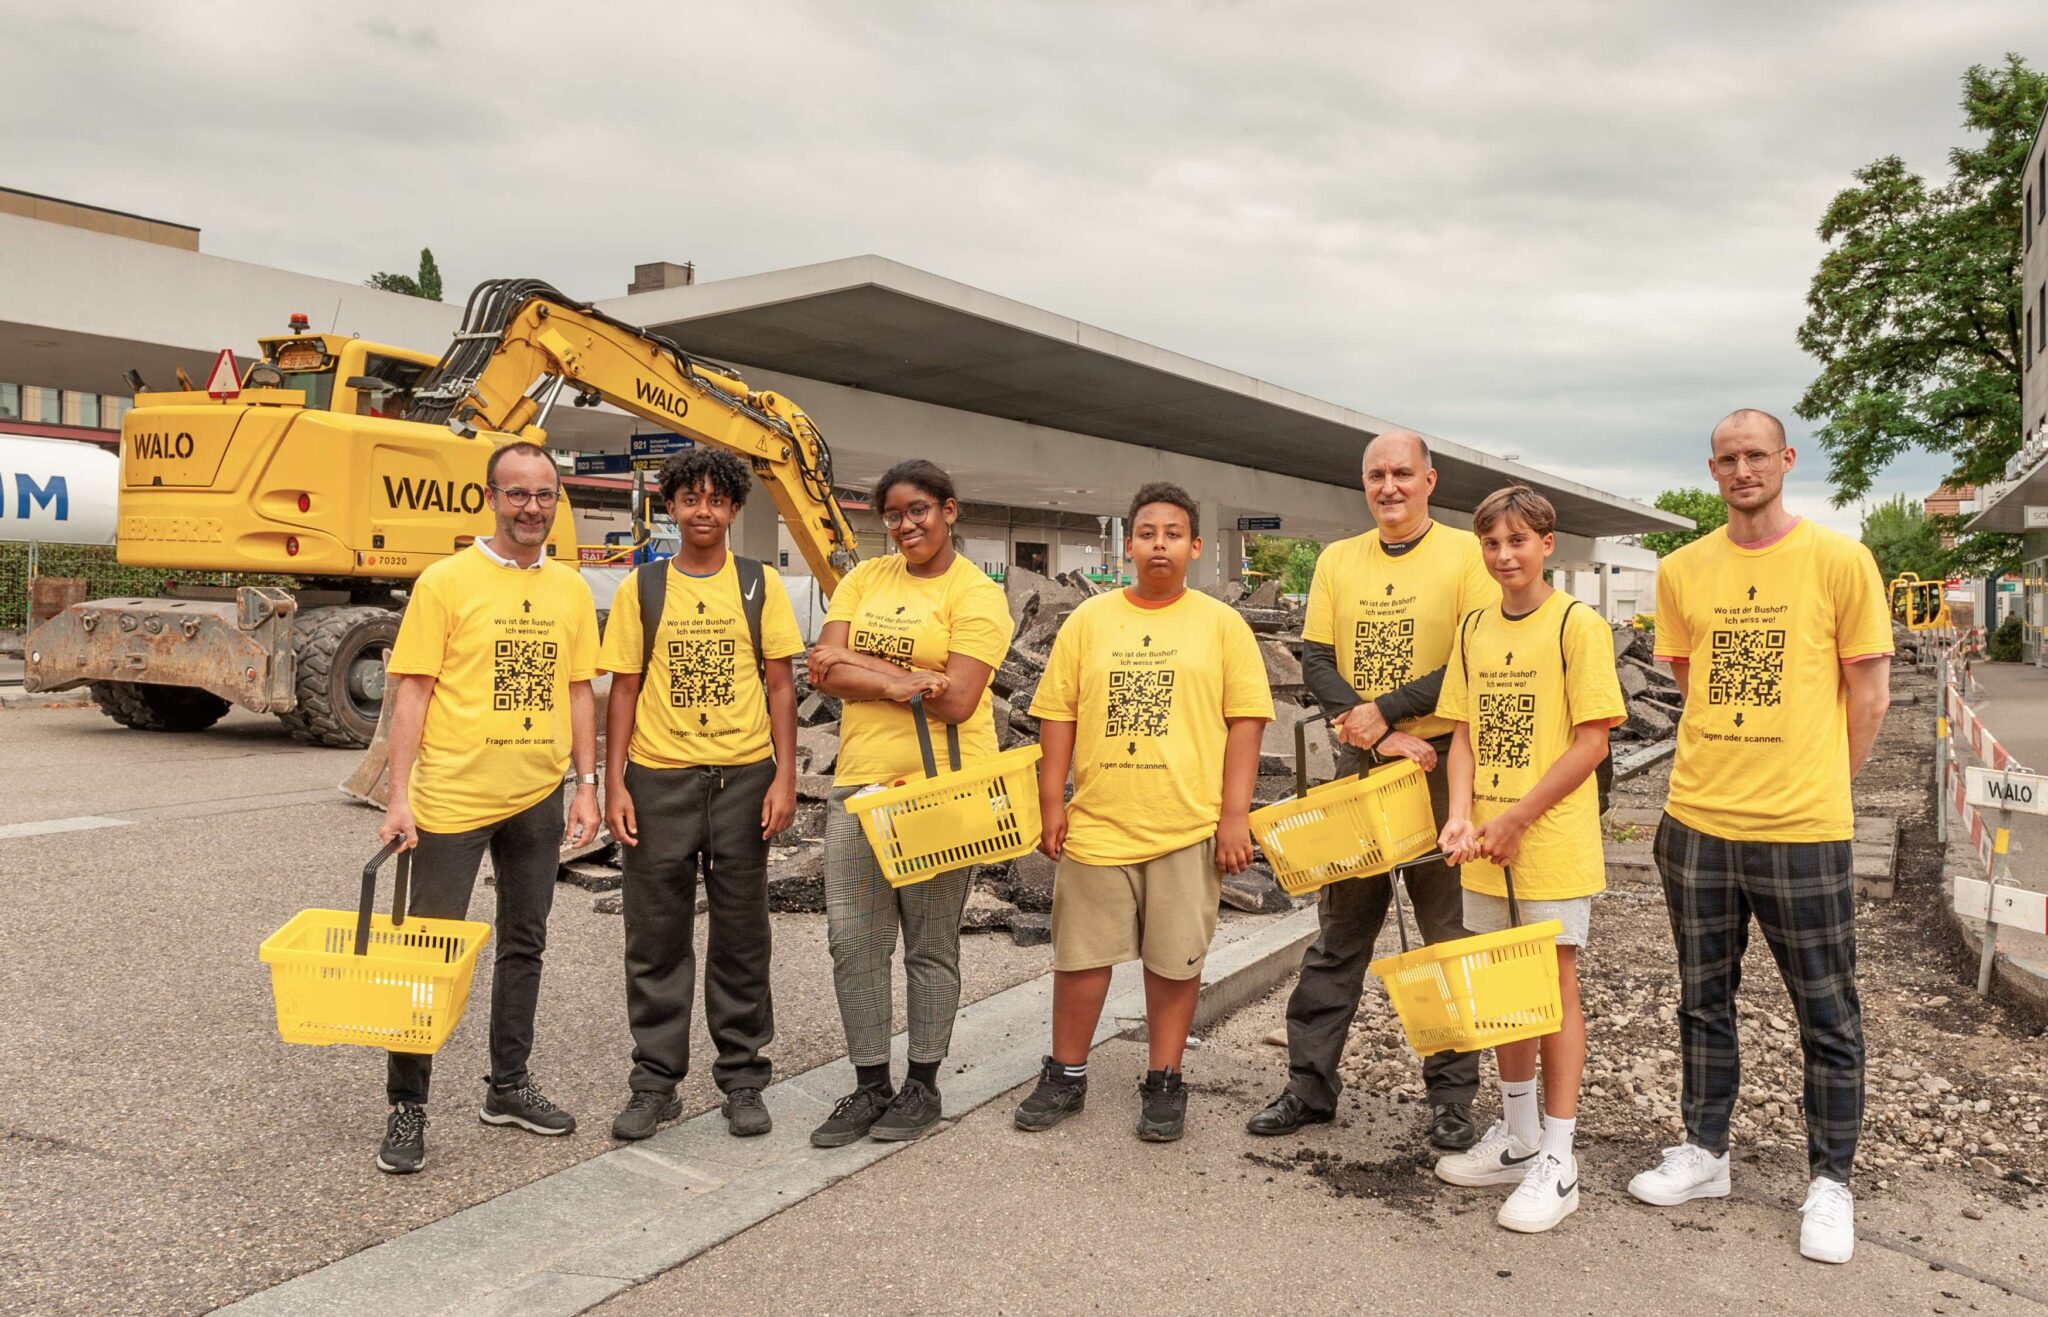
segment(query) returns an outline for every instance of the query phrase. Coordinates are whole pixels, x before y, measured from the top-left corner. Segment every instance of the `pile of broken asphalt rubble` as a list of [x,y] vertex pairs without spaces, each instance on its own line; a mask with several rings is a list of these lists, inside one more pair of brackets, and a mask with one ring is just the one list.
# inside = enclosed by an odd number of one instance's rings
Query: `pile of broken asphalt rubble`
[[[808,687],[801,658],[797,659],[799,808],[796,821],[771,850],[768,875],[771,909],[787,913],[823,912],[823,809],[838,751],[839,700]],[[1276,719],[1265,731],[1254,805],[1268,804],[1289,796],[1295,787],[1294,726],[1321,711],[1301,676],[1303,610],[1270,580],[1249,591],[1238,582],[1205,589],[1237,610],[1257,637],[1275,702]],[[994,716],[1002,748],[1032,742],[1039,730],[1028,709],[1061,625],[1079,603],[1105,589],[1077,572],[1051,577],[1012,567],[1004,583],[1015,631],[1011,651],[991,679]],[[1049,942],[1054,862],[1036,852],[1013,862],[977,867],[962,922],[967,931],[1008,932],[1019,946]],[[1656,742],[1672,736],[1680,709],[1675,684],[1654,666],[1651,636],[1623,626],[1613,632],[1617,669],[1631,717],[1613,733],[1618,753],[1626,742]],[[1276,914],[1294,907],[1262,863],[1223,881],[1222,904],[1250,914]],[[616,856],[600,855],[565,866],[564,878],[601,893],[596,909],[613,914],[618,910]],[[1321,727],[1308,735],[1310,783],[1326,782],[1334,775],[1334,743]]]

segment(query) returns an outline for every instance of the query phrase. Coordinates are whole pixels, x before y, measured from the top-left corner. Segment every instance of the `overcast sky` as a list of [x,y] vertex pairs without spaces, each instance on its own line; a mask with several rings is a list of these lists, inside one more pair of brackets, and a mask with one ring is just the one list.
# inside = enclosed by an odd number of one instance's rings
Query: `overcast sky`
[[[1926,4],[1576,2],[1081,4],[535,3],[194,7],[101,0],[89,7],[9,5],[0,53],[0,184],[198,225],[207,253],[346,279],[413,266],[419,246],[432,245],[454,301],[482,277],[533,274],[586,298],[622,294],[637,260],[694,260],[704,280],[871,252],[1637,498],[1703,479],[1706,430],[1735,405],[1761,406],[1785,417],[1815,371],[1793,340],[1820,248],[1814,222],[1855,168],[1890,151],[1935,174],[1959,139],[1959,75],[2014,51],[2048,65],[2048,5],[2036,0]],[[1824,453],[1807,444],[1792,496],[1795,509],[1853,531],[1857,512],[1828,508]],[[1887,471],[1881,493],[1926,494],[1946,465],[1920,456]]]

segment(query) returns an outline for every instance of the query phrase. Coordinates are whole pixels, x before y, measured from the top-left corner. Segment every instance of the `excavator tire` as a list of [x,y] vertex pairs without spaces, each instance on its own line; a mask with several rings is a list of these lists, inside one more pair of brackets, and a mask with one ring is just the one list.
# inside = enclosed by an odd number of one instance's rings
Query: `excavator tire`
[[379,663],[388,656],[399,629],[400,613],[375,606],[342,606],[311,609],[296,615],[293,628],[297,707],[278,717],[297,740],[313,744],[359,749],[370,745],[382,705],[384,679]]
[[125,727],[156,732],[196,732],[210,727],[229,711],[229,702],[199,688],[97,680],[89,685],[92,698],[106,716]]

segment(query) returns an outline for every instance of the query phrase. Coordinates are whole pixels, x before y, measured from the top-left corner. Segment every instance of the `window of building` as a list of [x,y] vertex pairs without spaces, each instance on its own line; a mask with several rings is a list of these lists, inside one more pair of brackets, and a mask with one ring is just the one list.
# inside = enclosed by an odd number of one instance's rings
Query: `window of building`
[[83,393],[66,390],[61,395],[62,424],[86,428],[99,428],[99,396],[95,393]]
[[[2025,190],[2023,200],[2023,221],[2033,220],[2036,213],[2033,188],[2030,184]],[[2030,250],[2035,222],[2023,222],[2023,250]]]
[[61,403],[59,390],[37,386],[22,386],[22,420],[50,424],[61,423]]
[[102,429],[116,430],[120,429],[124,418],[133,408],[132,399],[126,396],[102,395],[100,401],[100,425]]
[[21,419],[21,393],[20,386],[10,383],[0,383],[0,419]]
[[2048,347],[2048,281],[2037,289],[2037,308],[2035,314],[2035,322],[2037,326],[2036,352]]

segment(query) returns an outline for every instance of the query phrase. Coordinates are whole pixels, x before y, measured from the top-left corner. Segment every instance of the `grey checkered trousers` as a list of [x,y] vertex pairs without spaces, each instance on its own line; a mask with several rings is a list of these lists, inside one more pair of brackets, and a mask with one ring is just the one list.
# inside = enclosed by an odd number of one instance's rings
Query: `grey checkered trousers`
[[1662,877],[1681,973],[1679,1021],[1683,1063],[1682,1112],[1689,1140],[1717,1155],[1727,1150],[1730,1117],[1739,1086],[1740,1064],[1735,1002],[1753,914],[1792,998],[1804,1060],[1804,1103],[1811,1174],[1848,1183],[1863,1115],[1865,1052],[1855,974],[1855,936],[1850,842],[1735,842],[1694,830],[1666,813],[1656,834],[1655,858]]
[[847,1042],[849,1060],[856,1065],[888,1064],[893,1026],[892,965],[900,927],[904,949],[910,1061],[931,1063],[946,1058],[960,997],[960,925],[972,871],[961,869],[901,888],[892,888],[884,878],[861,827],[844,803],[859,787],[843,787],[831,791],[825,819],[824,889],[834,984]]

